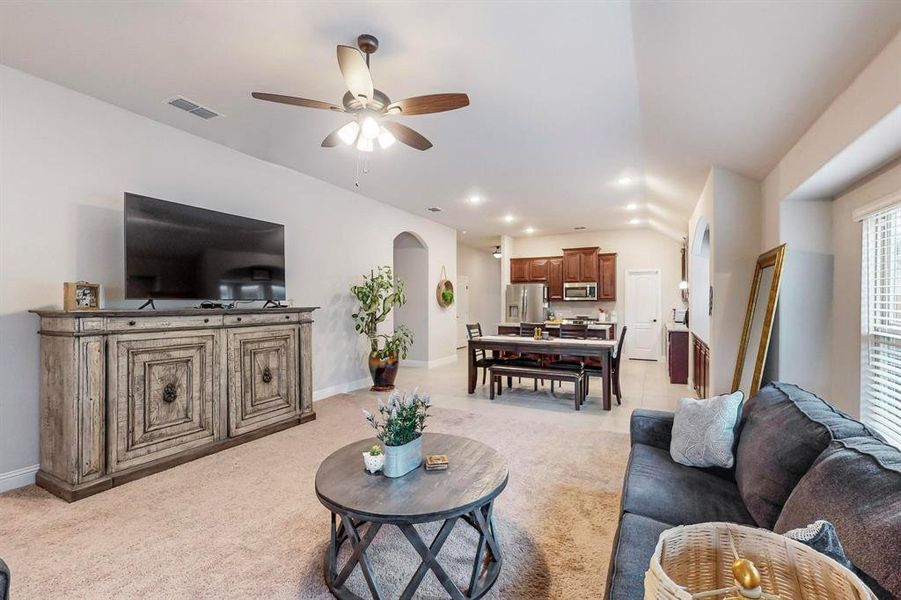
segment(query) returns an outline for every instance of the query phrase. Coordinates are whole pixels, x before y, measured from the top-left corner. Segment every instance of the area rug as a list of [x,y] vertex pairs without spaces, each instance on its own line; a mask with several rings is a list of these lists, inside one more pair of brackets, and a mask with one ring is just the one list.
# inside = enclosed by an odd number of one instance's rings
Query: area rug
[[[324,599],[332,597],[323,583],[322,562],[328,539],[328,513],[314,495],[314,477],[318,464],[335,449],[371,434],[360,414],[375,403],[372,393],[344,394],[316,403],[317,420],[127,484],[69,505],[33,485],[0,495],[0,555],[12,568],[12,599],[92,598],[285,598]],[[510,482],[496,502],[495,513],[504,556],[503,572],[486,599],[600,598],[603,593],[629,447],[626,435],[542,423],[532,410],[526,419],[513,405],[502,417],[438,406],[433,408],[428,430],[470,436],[496,448],[509,462]],[[387,598],[397,598],[419,561],[414,551],[394,528],[382,528],[369,552]],[[468,578],[475,535],[460,522],[439,556],[461,585]],[[448,594],[430,572],[416,597],[447,598]],[[349,585],[368,598],[358,568]],[[421,532],[428,543],[437,529],[423,526]]]

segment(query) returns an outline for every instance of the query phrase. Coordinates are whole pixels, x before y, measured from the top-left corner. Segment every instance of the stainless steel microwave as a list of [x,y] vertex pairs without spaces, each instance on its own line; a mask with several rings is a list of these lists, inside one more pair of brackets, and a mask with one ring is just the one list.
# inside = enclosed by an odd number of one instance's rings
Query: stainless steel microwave
[[593,301],[597,300],[597,293],[598,283],[592,283],[578,282],[580,283],[564,283],[563,297],[565,301]]

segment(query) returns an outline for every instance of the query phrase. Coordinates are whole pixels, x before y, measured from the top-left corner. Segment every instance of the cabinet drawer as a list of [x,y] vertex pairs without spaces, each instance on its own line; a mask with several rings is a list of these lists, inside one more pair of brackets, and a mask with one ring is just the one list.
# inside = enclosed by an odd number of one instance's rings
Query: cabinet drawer
[[224,326],[236,326],[266,324],[287,324],[299,322],[299,313],[273,313],[271,314],[254,314],[232,315],[224,315]]
[[222,315],[192,315],[188,316],[167,317],[163,316],[131,317],[117,317],[108,319],[108,329],[115,332],[121,331],[157,329],[192,328],[202,328],[222,326]]
[[111,427],[114,433],[109,448],[111,470],[118,471],[213,442],[219,437],[218,333],[214,331],[190,331],[180,334],[139,333],[112,336],[109,347],[110,363]]
[[229,330],[227,336],[229,370],[228,374],[229,436],[235,436],[299,415],[298,388],[297,330],[294,326],[247,329],[237,328]]

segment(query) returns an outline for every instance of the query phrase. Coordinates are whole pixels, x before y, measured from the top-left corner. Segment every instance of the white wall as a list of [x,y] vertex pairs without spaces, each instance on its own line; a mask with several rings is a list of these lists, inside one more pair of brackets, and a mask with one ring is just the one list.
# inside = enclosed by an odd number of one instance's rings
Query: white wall
[[713,344],[711,348],[710,384],[712,394],[718,394],[731,391],[739,341],[742,334],[752,279],[759,254],[761,213],[760,198],[760,183],[719,167],[714,167],[714,220],[711,228],[712,270],[712,285],[714,289],[713,310],[711,325]]
[[468,276],[470,284],[468,321],[481,323],[484,334],[496,333],[495,327],[501,319],[501,298],[500,294],[501,266],[502,261],[493,257],[491,250],[475,248],[462,244],[458,244],[457,251],[457,271],[460,276]]
[[833,290],[832,199],[782,202],[780,219],[781,239],[788,244],[783,271],[777,315],[778,322],[771,338],[770,352],[775,354],[776,372],[780,380],[792,382],[825,398],[831,394],[832,368],[830,352],[833,318]]
[[[128,191],[286,224],[287,295],[298,305],[321,306],[314,314],[313,382],[316,398],[368,384],[365,341],[355,333],[349,315],[353,306],[348,287],[373,266],[392,263],[394,236],[403,231],[413,231],[429,245],[429,286],[436,285],[443,264],[452,280],[456,273],[456,233],[452,229],[279,166],[273,165],[9,68],[0,66],[0,349],[0,474],[38,463],[38,384],[39,360],[38,319],[27,310],[42,307],[60,307],[63,282],[83,279],[103,284],[106,306],[136,306],[123,301],[123,192]],[[441,309],[432,301],[429,311],[429,360],[454,358],[454,310]]]
[[413,332],[413,343],[408,352],[406,364],[425,366],[429,359],[429,347],[428,310],[435,291],[430,289],[428,273],[428,250],[417,237],[405,231],[395,238],[393,248],[394,275],[405,283],[407,303],[394,309],[393,316],[393,326],[405,325]]
[[901,103],[901,31],[893,39],[836,99],[780,161],[763,182],[763,222],[761,250],[767,249],[780,244],[780,203],[825,166],[832,159],[879,123]]
[[833,302],[831,357],[833,375],[830,401],[843,410],[855,416],[860,415],[861,304],[862,224],[853,220],[852,215],[854,210],[901,189],[901,158],[879,172],[864,180],[832,202],[832,244],[834,253]]
[[513,240],[511,257],[527,257],[560,256],[563,248],[573,248],[598,246],[602,252],[617,252],[617,286],[615,302],[554,302],[551,308],[558,314],[565,316],[574,316],[578,314],[596,316],[599,306],[609,311],[616,310],[619,321],[618,332],[625,320],[625,296],[626,272],[630,270],[647,269],[659,269],[661,273],[661,316],[664,321],[672,320],[672,308],[685,308],[679,287],[681,279],[681,242],[648,228],[637,228],[622,230],[574,232],[569,234],[520,237]]
[[[710,346],[712,342],[710,329],[709,291],[712,269],[712,248],[714,212],[714,192],[713,169],[708,174],[706,181],[689,222],[688,246],[689,250],[689,326],[692,334]],[[703,248],[705,232],[707,237],[706,248]]]

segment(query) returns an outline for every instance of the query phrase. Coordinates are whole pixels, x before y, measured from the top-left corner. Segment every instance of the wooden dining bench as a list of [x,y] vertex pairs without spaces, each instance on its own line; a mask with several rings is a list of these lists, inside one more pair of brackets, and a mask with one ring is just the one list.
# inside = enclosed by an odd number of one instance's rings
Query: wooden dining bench
[[581,370],[574,370],[526,366],[511,364],[494,364],[489,367],[490,391],[490,399],[494,400],[496,388],[498,395],[502,395],[502,377],[521,377],[548,380],[554,382],[570,382],[574,384],[575,394],[574,407],[579,411],[584,400],[583,374]]

